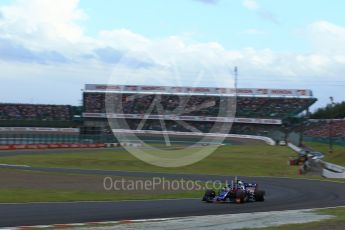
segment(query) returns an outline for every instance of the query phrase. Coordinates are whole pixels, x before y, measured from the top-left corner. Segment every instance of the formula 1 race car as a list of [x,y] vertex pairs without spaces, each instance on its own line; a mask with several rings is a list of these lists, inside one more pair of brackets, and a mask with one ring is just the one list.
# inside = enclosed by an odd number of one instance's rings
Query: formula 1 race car
[[261,190],[258,189],[258,184],[256,183],[246,183],[241,181],[236,178],[235,181],[232,181],[231,185],[225,187],[218,192],[218,194],[213,190],[211,189],[206,191],[203,197],[202,201],[209,202],[207,203],[220,202],[233,202],[237,203],[252,202],[260,202],[264,201],[265,191]]

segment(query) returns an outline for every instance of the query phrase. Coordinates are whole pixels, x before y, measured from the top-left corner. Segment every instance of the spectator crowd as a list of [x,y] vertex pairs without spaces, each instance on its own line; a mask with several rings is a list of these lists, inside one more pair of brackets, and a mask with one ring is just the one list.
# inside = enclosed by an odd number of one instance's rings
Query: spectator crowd
[[37,120],[44,121],[68,121],[72,119],[72,111],[71,106],[67,105],[54,105],[32,104],[18,104],[0,103],[0,120],[32,120],[39,121]]
[[313,137],[327,138],[330,136],[334,138],[345,139],[345,119],[338,119],[330,120],[332,119],[328,119],[326,120],[311,120],[308,126],[306,131],[304,133],[306,136]]
[[275,118],[282,119],[291,115],[295,115],[300,113],[309,107],[315,99],[291,98],[248,97],[227,97],[205,96],[162,95],[128,94],[108,94],[107,96],[103,93],[84,93],[84,102],[85,112],[90,113],[100,113],[111,112],[123,114],[157,114],[199,116],[221,116],[234,115],[236,112],[236,117],[255,118]]

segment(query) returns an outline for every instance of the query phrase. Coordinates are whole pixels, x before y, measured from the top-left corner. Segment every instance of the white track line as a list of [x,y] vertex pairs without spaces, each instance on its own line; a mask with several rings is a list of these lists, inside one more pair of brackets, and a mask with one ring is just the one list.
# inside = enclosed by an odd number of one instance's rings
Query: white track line
[[27,165],[22,165],[8,164],[0,164],[0,168],[1,166],[8,167],[20,167],[27,168],[31,168],[31,166]]

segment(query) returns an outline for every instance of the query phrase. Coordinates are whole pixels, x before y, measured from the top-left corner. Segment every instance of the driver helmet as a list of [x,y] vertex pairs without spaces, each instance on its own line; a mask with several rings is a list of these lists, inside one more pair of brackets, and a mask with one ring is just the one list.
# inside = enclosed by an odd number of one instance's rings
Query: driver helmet
[[240,188],[244,188],[244,183],[240,180],[237,181],[237,186]]

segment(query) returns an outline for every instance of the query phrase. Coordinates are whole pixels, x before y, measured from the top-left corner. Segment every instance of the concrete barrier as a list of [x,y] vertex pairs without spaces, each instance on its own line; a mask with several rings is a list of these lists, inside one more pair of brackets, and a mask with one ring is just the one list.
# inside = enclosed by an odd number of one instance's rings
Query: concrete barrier
[[261,136],[247,135],[232,134],[214,133],[191,132],[186,132],[166,131],[146,130],[138,130],[118,129],[112,129],[113,133],[123,133],[144,134],[157,134],[162,135],[164,134],[182,136],[203,136],[214,137],[235,138],[248,139],[259,140],[263,141],[268,144],[272,146],[276,144],[274,140],[268,137]]
[[322,176],[328,178],[340,178],[345,179],[345,167],[344,167],[334,164],[324,161],[321,162],[324,164],[324,170],[323,168]]
[[294,145],[295,144],[289,143],[288,142],[288,147],[292,149],[294,151],[300,154],[301,153],[304,151],[303,149],[299,147]]
[[323,161],[323,162],[325,166],[325,168],[326,168],[332,171],[336,172],[341,173],[345,172],[345,167],[340,166],[335,164]]
[[[345,167],[344,167],[334,164],[322,160],[318,161],[323,165],[322,176],[326,178],[331,178],[336,179],[340,178],[345,179]],[[290,143],[288,143],[288,146],[293,150],[298,153],[304,152],[305,151],[301,148],[294,145]]]
[[322,172],[322,176],[326,178],[339,179],[345,179],[345,172],[338,172],[330,171],[329,169],[325,168],[324,168]]

